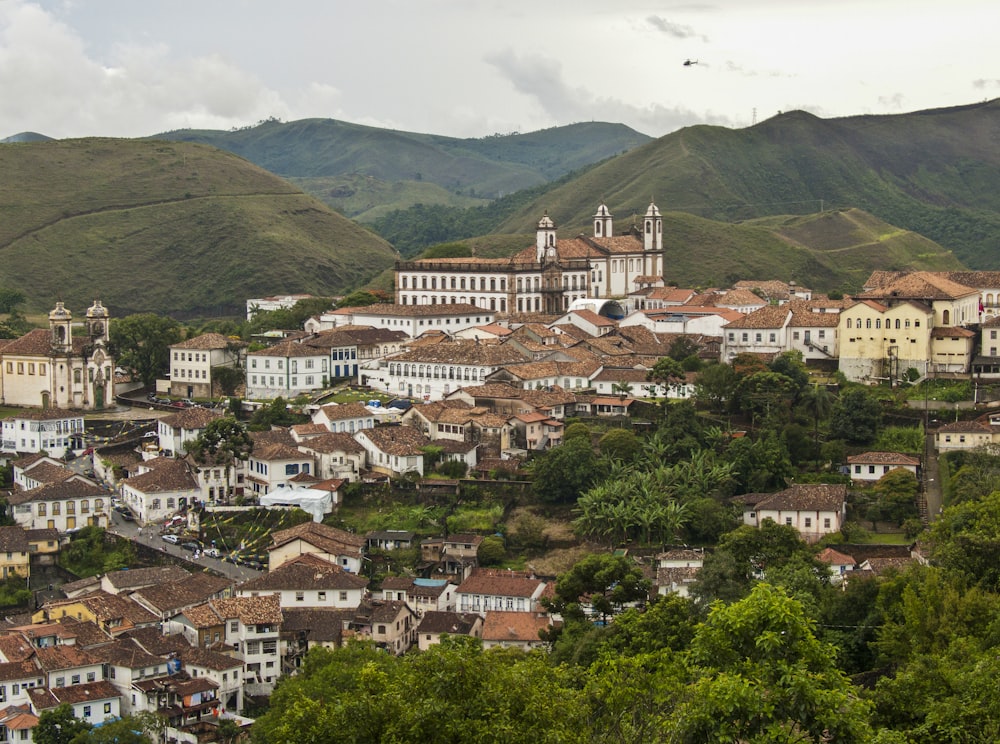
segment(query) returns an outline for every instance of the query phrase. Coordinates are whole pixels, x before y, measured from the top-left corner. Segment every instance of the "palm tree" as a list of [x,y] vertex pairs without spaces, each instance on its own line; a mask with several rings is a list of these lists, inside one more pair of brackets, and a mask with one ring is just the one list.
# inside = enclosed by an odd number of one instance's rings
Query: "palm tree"
[[814,457],[818,463],[819,460],[818,428],[820,419],[828,417],[832,408],[833,398],[825,386],[821,386],[817,383],[810,388],[806,388],[800,395],[800,404],[805,411],[814,417]]
[[633,390],[633,386],[625,380],[612,385],[612,391],[619,396],[620,400],[623,400],[631,394]]

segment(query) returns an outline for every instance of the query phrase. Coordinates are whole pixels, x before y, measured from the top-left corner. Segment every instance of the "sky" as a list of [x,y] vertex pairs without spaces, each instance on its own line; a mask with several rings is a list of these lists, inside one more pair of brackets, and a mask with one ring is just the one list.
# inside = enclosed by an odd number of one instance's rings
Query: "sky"
[[802,109],[824,118],[865,114],[889,114],[972,103],[1000,97],[1000,3],[995,0],[862,0],[724,0],[674,3],[633,0],[299,0],[0,0],[0,138],[29,130],[57,138],[93,136],[138,137],[181,128],[233,129],[269,119],[331,118],[378,127],[462,137],[532,131],[585,121],[620,122],[655,138],[696,123],[743,128],[787,110]]

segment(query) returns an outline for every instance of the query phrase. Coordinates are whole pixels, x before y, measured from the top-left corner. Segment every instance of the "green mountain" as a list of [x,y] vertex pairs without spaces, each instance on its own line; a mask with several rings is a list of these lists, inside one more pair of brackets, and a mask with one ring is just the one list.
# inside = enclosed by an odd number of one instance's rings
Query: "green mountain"
[[0,287],[17,287],[27,296],[30,311],[48,311],[59,298],[71,309],[84,309],[97,297],[115,313],[154,312],[183,317],[244,313],[247,298],[295,291],[330,296],[356,287],[392,264],[396,254],[389,244],[278,177],[230,153],[197,144],[143,140],[85,139],[0,145],[0,283]]
[[[997,268],[995,247],[1000,241],[1000,100],[966,106],[890,116],[860,116],[824,120],[803,112],[788,112],[743,130],[698,125],[678,131],[589,169],[575,178],[555,186],[506,218],[496,232],[524,232],[546,209],[562,230],[587,229],[595,207],[604,199],[620,224],[635,214],[642,214],[652,195],[663,212],[686,212],[703,218],[732,222],[782,214],[800,214],[854,207],[937,242],[971,268]],[[665,220],[665,231],[680,230],[672,213]],[[712,250],[710,246],[687,246],[688,250]]]
[[510,134],[464,139],[375,128],[329,119],[309,119],[285,123],[270,119],[252,127],[231,131],[203,130],[180,130],[156,135],[157,139],[205,143],[233,152],[270,171],[294,181],[300,188],[350,217],[369,222],[391,209],[402,209],[418,204],[466,207],[480,204],[508,193],[551,181],[569,172],[614,156],[651,140],[624,125],[595,122],[575,124],[524,134]]

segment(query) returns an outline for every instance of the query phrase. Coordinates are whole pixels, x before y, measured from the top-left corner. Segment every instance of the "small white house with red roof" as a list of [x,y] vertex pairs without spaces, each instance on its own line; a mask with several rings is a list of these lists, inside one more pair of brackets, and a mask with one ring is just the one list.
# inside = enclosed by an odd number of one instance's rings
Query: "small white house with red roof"
[[920,466],[920,459],[896,452],[868,452],[858,455],[847,456],[848,466],[852,480],[859,481],[876,482],[894,469],[901,468],[918,475]]

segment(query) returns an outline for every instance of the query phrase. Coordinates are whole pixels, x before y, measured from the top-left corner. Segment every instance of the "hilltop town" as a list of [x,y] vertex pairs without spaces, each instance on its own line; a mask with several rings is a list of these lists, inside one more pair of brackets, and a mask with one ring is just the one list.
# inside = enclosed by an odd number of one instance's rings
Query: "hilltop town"
[[[73,717],[91,724],[154,713],[165,741],[200,743],[247,735],[262,714],[269,732],[282,711],[267,711],[280,679],[298,677],[312,648],[343,649],[358,640],[391,656],[415,655],[458,635],[477,639],[482,648],[522,649],[575,660],[586,633],[603,633],[669,602],[683,602],[693,628],[717,599],[736,607],[760,583],[782,584],[781,571],[808,565],[819,592],[868,597],[907,571],[956,561],[928,531],[950,504],[947,456],[988,457],[1000,442],[1000,415],[989,408],[1000,372],[1000,271],[875,271],[853,296],[826,296],[793,282],[751,276],[721,288],[671,285],[659,207],[651,202],[639,222],[621,232],[602,202],[587,235],[561,236],[548,214],[537,222],[535,243],[508,258],[434,258],[397,261],[392,302],[330,307],[293,328],[278,328],[247,338],[216,332],[192,333],[166,346],[161,370],[145,385],[115,340],[113,315],[97,300],[78,318],[60,301],[43,327],[0,343],[1,453],[11,472],[0,556],[4,579],[25,582],[31,596],[11,603],[0,632],[0,739],[30,742],[44,715],[68,705]],[[119,552],[127,562],[72,576],[80,545],[97,534],[97,551]],[[309,296],[291,294],[247,299],[247,318],[292,309]],[[842,661],[846,673],[890,675],[867,651]],[[756,545],[768,558],[735,550],[738,541]],[[824,607],[822,619],[834,627],[841,611]]]

